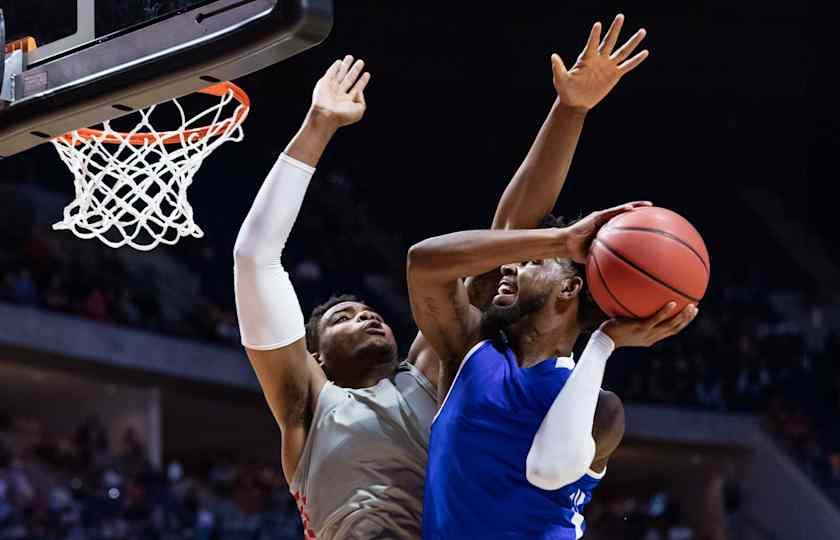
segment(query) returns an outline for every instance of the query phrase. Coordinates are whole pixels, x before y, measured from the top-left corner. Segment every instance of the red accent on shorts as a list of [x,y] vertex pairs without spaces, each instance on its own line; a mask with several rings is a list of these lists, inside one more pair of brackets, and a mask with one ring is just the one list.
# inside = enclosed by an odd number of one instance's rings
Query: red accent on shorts
[[305,534],[305,539],[310,540],[316,540],[317,536],[311,525],[311,521],[305,509],[308,500],[306,496],[303,496],[297,491],[292,493],[293,497],[297,504]]

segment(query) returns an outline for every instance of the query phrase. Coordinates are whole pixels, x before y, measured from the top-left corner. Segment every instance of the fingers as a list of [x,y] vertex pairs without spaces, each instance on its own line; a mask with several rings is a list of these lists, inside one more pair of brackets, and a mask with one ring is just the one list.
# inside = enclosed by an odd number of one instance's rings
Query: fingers
[[336,60],[327,70],[324,77],[328,79],[335,80],[342,62],[341,60]]
[[613,21],[599,49],[599,54],[609,55],[611,54],[616,43],[622,27],[623,26],[624,18],[623,14],[618,14]]
[[659,325],[673,316],[673,312],[676,307],[677,303],[673,301],[671,301],[664,306],[655,314],[649,318],[645,321],[649,327],[655,327]]
[[353,61],[353,55],[346,55],[341,62],[338,70],[335,77],[335,81],[341,82],[347,74],[347,73],[351,66]]
[[553,53],[551,56],[552,67],[553,73],[555,77],[559,77],[565,75],[567,71],[566,67],[559,55]]
[[643,50],[628,60],[618,66],[619,70],[622,74],[622,75],[628,73],[643,62],[647,58],[649,54],[649,50]]
[[667,336],[672,336],[680,332],[689,324],[693,321],[699,311],[699,309],[694,305],[688,305],[676,316],[666,323],[668,324],[667,332]]
[[635,33],[623,46],[610,55],[611,59],[619,63],[625,60],[636,48],[646,35],[646,30],[642,28]]
[[596,22],[593,26],[591,31],[585,48],[583,52],[583,56],[586,57],[596,54],[599,42],[600,42],[601,24],[600,22]]
[[369,82],[371,78],[371,73],[365,72],[356,82],[350,90],[350,94],[353,99],[358,102],[363,103],[365,102],[363,92]]
[[652,206],[651,201],[636,201],[627,203],[604,210],[597,214],[596,223],[602,224],[616,216],[636,208]]
[[364,62],[361,60],[357,60],[348,71],[339,84],[339,88],[341,92],[348,92],[350,89],[356,82],[364,67]]

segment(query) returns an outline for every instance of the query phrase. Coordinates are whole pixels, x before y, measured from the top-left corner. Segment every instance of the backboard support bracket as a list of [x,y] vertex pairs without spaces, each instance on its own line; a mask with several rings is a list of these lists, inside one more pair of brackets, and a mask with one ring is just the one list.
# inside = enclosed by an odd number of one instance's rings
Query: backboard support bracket
[[43,44],[29,54],[28,64],[36,64],[45,61],[65,51],[91,41],[95,39],[95,0],[76,0],[77,4],[76,23],[77,21],[77,30],[74,34],[50,43]]
[[0,101],[9,104],[13,102],[15,97],[15,89],[17,78],[23,71],[24,64],[25,52],[21,50],[16,50],[6,56],[0,68],[0,76],[2,76],[0,87]]

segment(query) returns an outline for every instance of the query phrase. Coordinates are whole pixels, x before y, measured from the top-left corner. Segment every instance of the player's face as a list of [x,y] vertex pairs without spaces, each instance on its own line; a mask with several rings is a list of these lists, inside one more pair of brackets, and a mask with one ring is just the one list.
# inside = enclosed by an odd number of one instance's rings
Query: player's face
[[560,264],[554,259],[526,261],[520,263],[505,265],[500,268],[502,276],[496,294],[489,305],[483,311],[482,321],[483,331],[489,335],[501,331],[510,331],[514,325],[541,311],[552,297],[553,293],[567,276]]
[[498,308],[506,308],[521,304],[532,304],[538,299],[543,299],[548,295],[564,276],[559,264],[555,259],[547,259],[543,260],[534,260],[505,265],[500,268],[502,276],[496,294],[491,303]]
[[334,306],[324,313],[320,322],[320,348],[328,372],[363,372],[382,363],[393,362],[396,358],[396,342],[391,329],[380,315],[364,304],[356,302],[343,302]]

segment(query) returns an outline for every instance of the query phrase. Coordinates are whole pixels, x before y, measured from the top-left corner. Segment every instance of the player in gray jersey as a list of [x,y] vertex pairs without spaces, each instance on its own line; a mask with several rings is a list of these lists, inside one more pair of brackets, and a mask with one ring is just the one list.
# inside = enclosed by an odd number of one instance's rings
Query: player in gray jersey
[[[302,126],[266,177],[240,230],[234,250],[235,293],[242,341],[270,408],[282,431],[282,467],[301,514],[307,538],[332,539],[419,539],[429,430],[437,407],[438,359],[421,335],[416,338],[406,361],[400,361],[392,330],[375,310],[353,297],[336,297],[316,309],[306,325],[294,290],[280,258],[320,156],[337,130],[360,120],[365,112],[364,90],[370,78],[362,63],[349,56],[333,64],[315,86],[311,108]],[[605,96],[621,75],[567,70],[552,60],[558,97],[525,160],[504,192],[493,221],[493,228],[533,228],[552,208],[565,180],[588,108],[573,106],[576,91]],[[498,282],[498,272],[468,280],[468,289],[477,305],[491,299]],[[634,48],[644,35],[638,32],[629,42]]]

